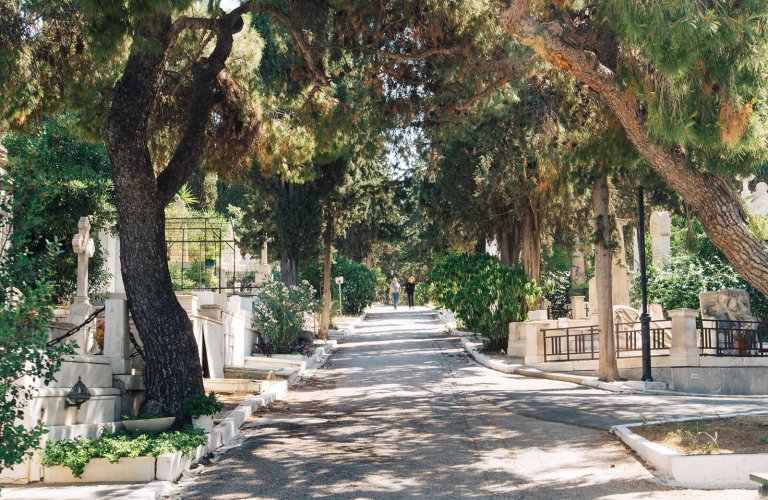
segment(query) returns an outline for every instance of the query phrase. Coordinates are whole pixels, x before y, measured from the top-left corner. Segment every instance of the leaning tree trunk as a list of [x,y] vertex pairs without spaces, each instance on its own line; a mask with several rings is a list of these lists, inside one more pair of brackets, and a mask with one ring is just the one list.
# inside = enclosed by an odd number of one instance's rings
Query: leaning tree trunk
[[542,230],[540,216],[534,202],[530,200],[526,207],[522,222],[521,239],[521,261],[524,272],[529,279],[539,282],[541,271],[541,234]]
[[563,40],[563,27],[555,22],[546,24],[530,16],[530,0],[511,0],[508,7],[502,10],[500,21],[504,29],[532,49],[543,59],[569,73],[595,91],[621,123],[627,136],[642,157],[667,184],[675,190],[699,217],[707,236],[720,249],[736,271],[761,293],[768,296],[768,245],[750,230],[747,223],[747,215],[742,202],[728,182],[719,176],[687,165],[685,154],[678,149],[666,148],[655,143],[648,137],[644,116],[635,99],[621,90],[614,72],[599,61],[595,54],[570,45]]
[[146,126],[149,110],[156,94],[160,73],[164,62],[162,54],[136,52],[131,55],[122,78],[117,85],[104,137],[112,164],[121,246],[120,259],[129,308],[143,344],[145,356],[143,413],[181,415],[182,402],[188,396],[203,393],[202,370],[191,322],[176,298],[168,268],[165,234],[165,203],[161,201],[151,159],[146,145],[148,141]]
[[206,128],[217,94],[216,80],[232,50],[233,36],[243,25],[241,16],[233,12],[219,19],[215,47],[209,56],[195,64],[186,120],[179,124],[183,132],[169,163],[157,177],[149,149],[149,117],[157,98],[165,63],[165,55],[174,41],[174,27],[169,16],[162,15],[146,19],[136,28],[149,42],[134,43],[122,76],[116,85],[103,137],[111,160],[121,243],[120,259],[129,308],[143,344],[145,356],[143,412],[181,416],[182,402],[189,396],[204,393],[202,370],[191,322],[176,298],[168,267],[165,233],[165,207],[191,175],[198,163],[206,142]]
[[333,217],[328,217],[323,235],[323,270],[322,309],[319,333],[322,338],[327,338],[330,323],[331,305],[331,282],[332,260],[333,224]]
[[599,343],[600,347],[599,358],[599,379],[605,381],[613,381],[618,379],[618,372],[613,331],[612,276],[613,256],[612,231],[610,219],[609,192],[607,177],[603,175],[595,180],[592,194],[595,218],[595,270],[598,310]]

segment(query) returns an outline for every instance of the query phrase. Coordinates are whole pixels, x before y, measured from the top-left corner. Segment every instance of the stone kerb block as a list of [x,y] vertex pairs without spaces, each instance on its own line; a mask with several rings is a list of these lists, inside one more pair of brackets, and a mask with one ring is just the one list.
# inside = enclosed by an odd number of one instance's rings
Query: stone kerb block
[[699,363],[699,349],[697,343],[697,333],[696,322],[698,315],[698,310],[683,308],[667,311],[671,320],[671,329],[670,362],[674,366],[697,366]]

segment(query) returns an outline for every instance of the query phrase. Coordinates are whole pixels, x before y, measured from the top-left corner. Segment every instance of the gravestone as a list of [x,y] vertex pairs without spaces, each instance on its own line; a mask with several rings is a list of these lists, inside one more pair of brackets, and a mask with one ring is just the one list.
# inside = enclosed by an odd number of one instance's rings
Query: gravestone
[[111,299],[124,299],[126,295],[122,274],[120,258],[120,239],[106,230],[101,229],[98,235],[103,256],[105,270],[109,273],[110,277],[106,285],[106,291]]
[[576,285],[583,285],[586,281],[586,273],[584,255],[577,247],[571,254],[571,268],[570,277],[572,282]]
[[257,286],[272,281],[272,274],[271,267],[268,262],[268,246],[267,242],[264,242],[262,247],[260,261],[254,264],[253,270],[255,273],[254,281]]
[[629,305],[629,300],[630,278],[631,274],[628,268],[626,257],[626,250],[624,238],[624,228],[630,221],[626,219],[616,219],[617,224],[619,248],[617,252],[614,254],[612,274],[612,295],[613,305]]
[[652,260],[654,265],[661,266],[669,262],[671,254],[671,245],[670,241],[671,229],[670,217],[668,211],[653,211],[650,217],[650,226],[652,249]]
[[755,214],[760,215],[768,215],[768,184],[761,182],[756,185],[756,191],[748,197],[746,199],[748,205]]
[[723,290],[708,292],[703,292],[699,293],[701,315],[703,320],[738,321],[756,321],[755,317],[752,315],[749,296],[747,291],[738,289],[723,289]]

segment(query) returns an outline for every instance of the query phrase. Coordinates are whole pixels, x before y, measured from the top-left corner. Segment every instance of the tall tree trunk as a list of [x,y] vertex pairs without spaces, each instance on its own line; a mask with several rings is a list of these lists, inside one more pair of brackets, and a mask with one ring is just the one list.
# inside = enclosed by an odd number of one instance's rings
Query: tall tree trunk
[[621,90],[615,74],[611,69],[600,63],[595,54],[570,45],[563,40],[563,28],[556,22],[546,24],[530,16],[530,0],[511,0],[507,8],[502,10],[500,20],[502,27],[536,52],[541,58],[568,72],[597,93],[621,123],[627,136],[642,157],[690,206],[699,217],[707,236],[720,249],[737,272],[759,291],[768,296],[768,246],[748,228],[746,211],[740,198],[730,184],[720,176],[687,165],[685,154],[681,150],[664,147],[653,142],[647,134],[644,116],[635,99]]
[[613,331],[612,274],[613,257],[612,232],[610,217],[609,192],[607,177],[603,175],[595,180],[592,193],[595,218],[596,237],[595,248],[595,271],[598,307],[599,342],[600,349],[599,356],[599,379],[605,381],[613,381],[618,379],[618,372]]
[[539,282],[541,270],[541,234],[542,230],[538,204],[529,200],[522,220],[521,237],[521,259],[523,270],[528,278]]
[[500,259],[502,264],[510,266],[514,266],[520,262],[523,241],[522,226],[522,220],[513,220],[511,221],[506,221],[503,227],[499,232],[497,237],[500,254]]
[[281,281],[285,284],[290,286],[298,284],[298,257],[291,254],[289,249],[284,246],[281,250],[281,259],[280,263],[281,277]]
[[327,338],[330,323],[331,305],[331,282],[332,260],[333,226],[333,217],[327,217],[326,224],[323,235],[323,278],[322,301],[322,312],[319,333],[321,338]]

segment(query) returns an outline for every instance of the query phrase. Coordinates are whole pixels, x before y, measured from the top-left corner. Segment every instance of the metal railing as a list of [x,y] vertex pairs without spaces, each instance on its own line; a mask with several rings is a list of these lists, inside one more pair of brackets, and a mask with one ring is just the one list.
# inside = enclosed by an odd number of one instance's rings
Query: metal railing
[[557,307],[549,306],[547,310],[548,320],[555,320],[563,318],[572,318],[569,304],[562,307]]
[[46,347],[52,347],[71,337],[91,323],[102,313],[106,310],[104,307],[97,309],[93,312],[80,324],[74,327],[66,332],[60,336],[52,339],[46,343]]
[[[617,358],[642,357],[642,334],[641,325],[638,321],[631,323],[615,323],[615,346]],[[658,321],[650,327],[650,343],[651,355],[655,356],[668,354],[669,344],[666,339],[671,338],[671,325],[665,326],[660,326]]]
[[596,359],[599,351],[597,343],[599,338],[599,330],[597,326],[587,326],[583,327],[555,328],[542,330],[543,334],[544,348],[544,361],[568,361],[573,360]]
[[698,319],[698,323],[700,356],[720,356],[759,357],[768,356],[768,323],[753,321],[709,320]]

